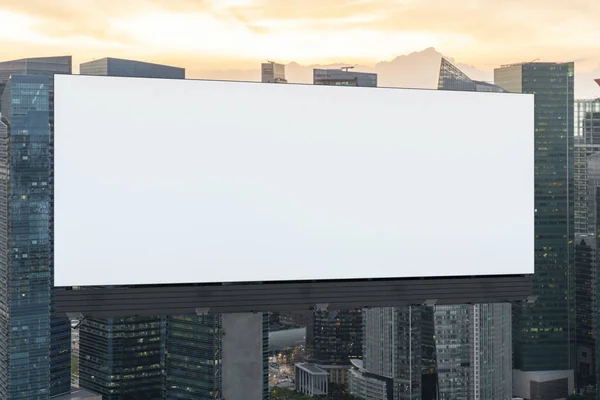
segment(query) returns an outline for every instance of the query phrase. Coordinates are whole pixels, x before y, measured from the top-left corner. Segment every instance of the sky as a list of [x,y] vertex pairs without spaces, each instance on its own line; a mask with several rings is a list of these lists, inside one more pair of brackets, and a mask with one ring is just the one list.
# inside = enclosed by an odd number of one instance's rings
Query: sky
[[203,71],[258,69],[258,63],[267,60],[305,65],[340,63],[370,66],[431,47],[461,63],[488,72],[502,64],[526,61],[576,61],[576,73],[600,74],[600,0],[245,0],[0,0],[0,54],[2,59],[63,54],[73,54],[76,71],[79,63],[108,56],[138,59],[181,66],[193,72],[194,78],[202,78]]

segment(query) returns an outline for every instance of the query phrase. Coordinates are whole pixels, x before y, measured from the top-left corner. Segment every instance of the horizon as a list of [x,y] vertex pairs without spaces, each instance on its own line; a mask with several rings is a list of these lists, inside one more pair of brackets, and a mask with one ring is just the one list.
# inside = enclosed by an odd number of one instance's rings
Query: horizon
[[[469,1],[449,4],[426,0],[347,0],[342,4],[336,0],[307,0],[301,4],[271,0],[133,0],[127,2],[104,0],[101,7],[89,1],[54,0],[50,6],[46,0],[0,0],[0,41],[4,60],[72,53],[75,73],[80,63],[109,56],[184,67],[190,77],[239,79],[240,71],[255,71],[254,79],[260,79],[260,61],[273,60],[289,66],[296,62],[299,66],[355,65],[370,69],[395,62],[400,58],[435,49],[476,80],[482,75],[490,77],[494,67],[537,59],[550,62],[576,62],[576,75],[581,80],[576,88],[581,97],[600,96],[592,79],[600,77],[600,54],[596,38],[600,36],[600,27],[595,16],[600,15],[600,2],[593,0],[573,0],[568,4],[556,1],[550,8],[547,1],[535,0],[526,3],[512,0]],[[427,78],[418,76],[415,85],[422,85]]]

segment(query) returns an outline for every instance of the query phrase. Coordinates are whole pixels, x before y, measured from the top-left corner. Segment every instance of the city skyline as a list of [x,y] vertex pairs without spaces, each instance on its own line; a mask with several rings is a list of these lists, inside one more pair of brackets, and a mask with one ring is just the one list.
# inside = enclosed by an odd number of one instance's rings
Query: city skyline
[[[6,59],[73,53],[75,64],[109,56],[182,66],[188,70],[190,78],[260,80],[259,62],[273,60],[285,64],[296,63],[309,67],[341,63],[356,64],[375,70],[379,64],[392,63],[399,57],[433,48],[442,54],[453,57],[461,69],[470,66],[485,76],[481,77],[467,70],[474,79],[491,80],[492,70],[502,64],[534,60],[576,62],[576,74],[581,76],[576,98],[597,97],[600,93],[591,78],[600,77],[600,59],[595,38],[600,32],[593,16],[600,15],[600,3],[590,0],[579,0],[567,3],[557,0],[549,8],[547,2],[537,1],[528,2],[472,1],[446,5],[432,1],[352,0],[341,3],[331,0],[299,5],[268,0],[213,0],[191,1],[137,0],[125,3],[115,1],[101,9],[90,2],[73,3],[65,0],[54,2],[51,7],[39,0],[26,1],[0,0],[0,40],[4,45],[3,52]],[[289,68],[290,82],[294,82],[293,68]],[[253,76],[240,71],[253,71]],[[432,77],[432,89],[437,78]]]

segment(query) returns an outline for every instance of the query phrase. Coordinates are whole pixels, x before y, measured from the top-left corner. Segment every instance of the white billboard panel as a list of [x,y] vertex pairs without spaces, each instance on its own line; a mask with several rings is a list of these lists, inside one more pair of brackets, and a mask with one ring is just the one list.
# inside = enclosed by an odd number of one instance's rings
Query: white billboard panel
[[533,95],[417,90],[57,75],[55,83],[55,285],[62,286],[307,280],[533,274],[534,239],[533,158]]

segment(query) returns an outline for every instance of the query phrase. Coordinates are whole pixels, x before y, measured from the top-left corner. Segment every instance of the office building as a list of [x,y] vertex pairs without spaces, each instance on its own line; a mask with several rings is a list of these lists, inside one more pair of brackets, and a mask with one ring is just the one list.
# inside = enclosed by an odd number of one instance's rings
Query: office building
[[373,87],[377,87],[377,74],[373,73],[355,72],[350,70],[352,67],[347,67],[343,69],[313,69],[313,84],[318,85],[350,86]]
[[[336,309],[334,310],[315,310],[312,328],[313,333],[310,338],[314,349],[314,359],[324,365],[334,365],[350,368],[350,360],[362,358],[362,329],[363,321],[362,310],[358,309],[346,310]],[[321,85],[362,86],[377,87],[377,74],[356,72],[346,70],[324,69],[313,69],[313,83]],[[337,380],[345,382],[346,370],[342,372],[338,371],[338,376],[341,372],[343,378]]]
[[319,363],[326,364],[339,364],[350,365],[350,359],[361,358],[362,354],[362,326],[363,322],[362,311],[359,309],[347,310],[336,309],[338,310],[319,310],[315,312],[313,329],[314,351],[314,357]]
[[[457,305],[437,307],[434,316],[434,320],[437,372],[440,399],[510,399],[512,394],[512,360],[511,351],[512,341],[511,322],[512,316],[510,304],[476,304],[474,305]],[[445,90],[508,93],[505,88],[486,82],[473,80],[447,60],[442,58],[439,71],[438,90]]]
[[[53,203],[52,185],[53,179],[52,161],[54,122],[54,74],[71,74],[71,56],[18,59],[0,63],[0,94],[2,99],[0,108],[9,134],[12,139],[9,152],[18,153],[30,167],[18,162],[16,157],[4,161],[10,163],[11,185],[5,194],[12,219],[31,220],[27,228],[16,221],[2,220],[2,231],[11,254],[1,269],[11,293],[7,297],[5,321],[7,329],[0,333],[6,339],[2,340],[8,351],[4,362],[8,371],[0,389],[0,397],[14,399],[38,399],[70,392],[71,366],[70,342],[71,328],[68,320],[55,314],[54,302],[52,240],[53,221],[52,217]],[[34,239],[28,242],[27,235]],[[21,147],[13,149],[19,142]]]
[[[135,398],[161,398],[164,380],[163,372],[167,356],[165,350],[167,335],[168,317],[132,318],[87,319],[80,325],[79,344],[79,375],[80,387],[88,389],[101,394],[108,399]],[[88,75],[182,79],[186,76],[184,68],[113,58],[104,58],[80,64],[80,73]],[[174,352],[168,360],[177,360],[176,351],[182,347],[172,346]],[[177,373],[168,381],[169,387],[178,385],[172,380],[177,380]],[[192,321],[190,329],[195,327]]]
[[574,130],[575,136],[574,147],[574,186],[575,190],[574,211],[574,228],[575,234],[588,234],[593,232],[594,219],[588,220],[588,216],[587,212],[589,203],[587,185],[588,181],[587,166],[587,158],[593,154],[600,152],[600,98],[595,99],[590,99],[576,100],[574,107]]
[[107,400],[125,399],[160,399],[162,394],[164,359],[164,319],[155,318],[132,317],[128,318],[88,319],[80,326],[80,340],[79,377],[80,387],[87,389],[100,394]]
[[597,243],[595,235],[575,234],[575,263],[576,285],[576,309],[577,357],[576,368],[577,386],[583,387],[596,384],[596,356],[597,324],[596,301],[597,268],[596,253]]
[[494,70],[494,79],[496,84],[513,93],[531,93],[535,94],[535,228],[535,274],[533,278],[533,293],[537,301],[528,307],[514,306],[514,366],[516,370],[532,372],[537,371],[572,371],[576,363],[575,307],[574,236],[574,63],[531,62],[504,66]]
[[87,75],[110,76],[130,77],[151,78],[185,79],[185,69],[183,68],[139,61],[114,58],[104,58],[80,64],[80,75]]
[[421,393],[422,369],[422,337],[421,328],[422,312],[421,307],[383,307],[363,310],[363,317],[364,324],[363,333],[363,360],[353,360],[353,367],[350,372],[349,390],[351,394],[361,399],[376,400],[419,400],[423,397]]
[[600,183],[600,118],[600,99],[575,100],[574,117],[575,146],[574,151],[574,191],[575,270],[576,306],[576,333],[577,349],[575,374],[577,386],[581,388],[596,384],[596,367],[597,317],[596,313],[597,305],[597,265],[596,256],[597,208],[595,199],[597,187]]
[[165,399],[216,399],[221,391],[222,376],[221,369],[222,333],[222,321],[220,315],[205,315],[203,316],[173,316],[167,318],[166,362],[165,379]]
[[285,65],[269,61],[261,64],[261,81],[264,83],[287,83],[285,76]]
[[508,91],[496,85],[483,81],[477,81],[470,78],[462,71],[443,57],[441,61],[438,80],[438,90],[466,91],[487,92],[507,93]]
[[484,304],[449,306],[437,306],[434,314],[438,380],[440,400],[461,399],[511,399],[512,394],[511,305],[507,304]]

